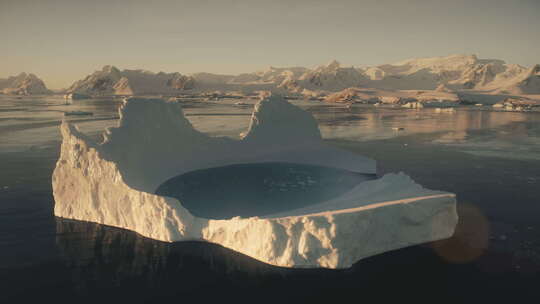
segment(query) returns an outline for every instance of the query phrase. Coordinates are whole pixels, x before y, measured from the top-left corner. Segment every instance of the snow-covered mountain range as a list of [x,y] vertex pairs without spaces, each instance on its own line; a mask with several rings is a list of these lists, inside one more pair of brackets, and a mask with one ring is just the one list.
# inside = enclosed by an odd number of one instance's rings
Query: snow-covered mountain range
[[208,79],[217,80],[216,75],[206,73],[203,78],[197,74],[193,75],[195,82],[194,89],[202,89],[223,86],[234,84],[252,88],[255,84],[268,86],[276,90],[284,90],[290,93],[310,93],[316,91],[334,92],[353,87],[393,90],[425,90],[452,91],[473,90],[488,93],[529,94],[540,94],[540,65],[528,68],[515,64],[508,64],[501,60],[493,59],[480,59],[474,55],[449,55],[451,56],[412,59],[394,63],[362,68],[343,66],[338,61],[333,61],[325,65],[318,66],[312,69],[299,67],[289,68],[276,68],[272,67],[265,71],[232,76],[220,75],[221,82],[215,81],[209,86]]
[[70,93],[75,92],[94,96],[105,95],[140,95],[163,94],[173,94],[179,91],[193,89],[194,81],[192,77],[183,75],[179,73],[165,73],[163,72],[155,73],[143,70],[125,70],[121,71],[117,68],[113,66],[107,65],[102,68],[102,70],[96,71],[85,78],[74,83],[66,90]]
[[[350,88],[371,88],[383,90],[429,90],[448,93],[467,91],[479,92],[483,94],[540,94],[540,64],[529,68],[515,64],[508,64],[501,60],[493,59],[481,59],[474,55],[451,55],[444,57],[418,58],[395,63],[366,67],[344,66],[335,61],[312,68],[298,67],[271,67],[262,71],[233,75],[225,75],[209,73],[198,73],[187,75],[177,73],[153,72],[142,70],[121,70],[113,66],[108,65],[82,79],[75,82],[67,89],[67,93],[79,93],[93,96],[116,95],[153,95],[157,94],[170,95],[186,93],[241,91],[246,94],[261,90],[267,90],[280,93],[310,96],[328,95]],[[18,94],[40,94],[47,89],[42,81],[33,75],[24,73],[6,80],[0,80],[0,90]]]
[[5,94],[14,95],[25,95],[48,94],[52,92],[47,88],[42,80],[33,74],[24,73],[20,73],[19,75],[9,77],[5,79],[0,79],[0,92]]
[[441,85],[454,90],[465,90],[470,89],[491,92],[515,86],[527,73],[527,68],[514,64],[506,64],[503,60],[489,59],[480,59],[473,55],[453,55],[445,57],[421,58],[408,60],[393,64],[387,64],[365,69],[364,73],[370,76],[371,80],[367,85],[378,88],[397,89],[417,89],[432,90]]

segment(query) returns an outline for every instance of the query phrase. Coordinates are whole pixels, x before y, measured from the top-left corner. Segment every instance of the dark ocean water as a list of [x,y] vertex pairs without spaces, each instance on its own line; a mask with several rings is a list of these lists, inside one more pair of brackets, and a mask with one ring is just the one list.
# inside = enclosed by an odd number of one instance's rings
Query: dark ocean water
[[[35,99],[21,105],[5,101],[0,114],[0,303],[119,303],[198,302],[304,303],[383,302],[394,301],[442,303],[536,303],[540,297],[540,191],[539,118],[537,114],[507,113],[461,110],[456,115],[436,116],[430,112],[376,110],[360,108],[351,110],[316,104],[303,105],[320,120],[322,131],[329,143],[376,159],[379,163],[379,174],[403,171],[425,187],[457,193],[460,221],[455,236],[448,240],[406,248],[365,259],[346,270],[289,269],[270,266],[217,245],[198,242],[165,243],[144,238],[130,231],[95,224],[56,218],[53,214],[54,203],[50,179],[59,151],[59,136],[56,130],[59,120],[57,101]],[[250,111],[226,106],[195,106],[186,111],[196,127],[223,135],[233,135],[245,127]],[[81,129],[95,136],[104,126],[114,125],[116,104],[111,101],[91,101],[76,108],[95,112],[92,120],[81,117]],[[405,131],[395,135],[392,126],[405,126]]]

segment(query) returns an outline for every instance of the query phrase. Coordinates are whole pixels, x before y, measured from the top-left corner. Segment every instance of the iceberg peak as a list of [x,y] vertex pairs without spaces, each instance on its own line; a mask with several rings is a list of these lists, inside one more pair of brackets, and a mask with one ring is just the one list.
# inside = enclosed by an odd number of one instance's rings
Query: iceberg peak
[[321,141],[321,135],[316,121],[310,114],[293,105],[288,102],[280,95],[274,93],[261,99],[255,106],[247,134],[244,136],[244,140],[248,142],[264,141],[269,142],[293,143],[297,144],[302,142],[317,141]]

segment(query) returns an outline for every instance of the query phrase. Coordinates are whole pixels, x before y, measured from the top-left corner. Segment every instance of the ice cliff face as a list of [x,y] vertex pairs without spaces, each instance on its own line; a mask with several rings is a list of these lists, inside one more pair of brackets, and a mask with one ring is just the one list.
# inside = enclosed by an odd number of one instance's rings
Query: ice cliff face
[[255,107],[249,128],[244,139],[245,142],[250,142],[266,145],[270,143],[303,145],[310,143],[320,143],[322,140],[316,121],[310,114],[291,104],[279,96],[272,95],[267,98],[260,101]]
[[108,95],[141,95],[164,94],[175,94],[187,90],[191,90],[194,86],[194,78],[178,73],[167,73],[161,72],[157,73],[141,70],[125,70],[121,71],[113,66],[105,66],[102,70],[97,71],[83,79],[75,82],[68,90],[69,93],[79,93],[93,96]]
[[249,129],[243,140],[210,137],[195,130],[184,116],[180,104],[159,99],[130,99],[122,106],[119,127],[109,129],[103,143],[96,143],[65,121],[61,127],[63,139],[61,153],[52,177],[56,216],[100,223],[132,230],[146,237],[169,242],[188,240],[197,240],[217,243],[270,264],[288,267],[314,267],[347,268],[360,259],[390,250],[449,237],[453,234],[457,219],[454,194],[424,189],[404,174],[388,174],[379,179],[363,182],[341,196],[300,209],[258,217],[213,220],[194,216],[176,199],[153,194],[158,186],[170,178],[190,171],[234,164],[277,162],[308,164],[341,169],[362,173],[375,173],[375,162],[361,156],[327,146],[322,141],[314,118],[277,96],[269,96],[256,106]]
[[33,74],[22,73],[18,75],[10,77],[6,79],[0,79],[0,89],[4,94],[15,95],[30,95],[49,94],[52,92],[47,89],[44,82],[35,75]]

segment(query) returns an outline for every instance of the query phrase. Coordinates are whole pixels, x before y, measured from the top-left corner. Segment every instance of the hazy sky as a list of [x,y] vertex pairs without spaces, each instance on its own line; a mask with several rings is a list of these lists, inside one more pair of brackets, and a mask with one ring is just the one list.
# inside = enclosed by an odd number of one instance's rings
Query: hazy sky
[[534,0],[415,0],[370,0],[366,1],[330,0],[264,0],[183,0],[171,1],[149,0],[97,0],[89,1],[67,0],[0,0],[0,78],[24,71],[35,73],[51,88],[64,87],[107,64],[112,64],[120,68],[140,68],[156,71],[189,73],[203,71],[219,73],[249,72],[271,66],[313,66],[335,59],[347,65],[368,65],[393,62],[413,57],[440,56],[457,53],[475,54],[483,58],[496,58],[528,66],[540,62],[540,0]]

